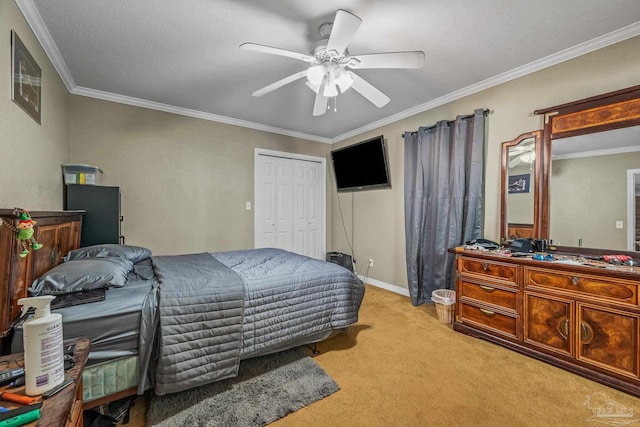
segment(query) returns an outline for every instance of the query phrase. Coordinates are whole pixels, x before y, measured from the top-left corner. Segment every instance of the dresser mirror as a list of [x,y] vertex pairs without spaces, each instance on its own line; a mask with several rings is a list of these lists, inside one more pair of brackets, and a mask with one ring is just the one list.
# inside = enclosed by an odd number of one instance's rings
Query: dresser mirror
[[501,197],[500,238],[502,243],[518,238],[531,238],[536,237],[536,225],[538,221],[538,212],[536,208],[540,190],[538,179],[540,167],[540,152],[541,148],[540,139],[541,131],[536,131],[523,134],[511,141],[503,142],[502,147]]
[[640,179],[640,85],[574,102],[536,111],[537,114],[544,114],[543,163],[541,180],[540,221],[540,237],[552,239],[554,244],[561,246],[594,248],[618,251],[636,251],[640,249],[635,243],[640,240],[640,223],[636,216]]

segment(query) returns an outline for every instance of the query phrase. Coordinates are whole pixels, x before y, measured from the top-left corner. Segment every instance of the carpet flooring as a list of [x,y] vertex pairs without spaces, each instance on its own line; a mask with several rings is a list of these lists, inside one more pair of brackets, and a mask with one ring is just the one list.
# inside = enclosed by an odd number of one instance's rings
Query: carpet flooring
[[[358,323],[349,333],[336,336],[318,344],[319,355],[312,357],[340,386],[339,391],[272,423],[269,427],[396,427],[491,427],[606,426],[607,419],[594,419],[594,400],[604,399],[613,405],[633,410],[633,416],[623,421],[630,425],[640,425],[640,399],[635,397],[491,343],[453,331],[450,325],[438,323],[434,305],[412,306],[408,297],[367,285]],[[128,427],[143,427],[146,399],[142,398],[136,402]]]
[[162,396],[153,396],[150,401],[147,416],[147,425],[160,427],[187,426],[225,427],[234,426],[264,426],[284,416],[321,399],[337,391],[339,387],[306,353],[301,347],[241,362],[237,377],[178,393]]

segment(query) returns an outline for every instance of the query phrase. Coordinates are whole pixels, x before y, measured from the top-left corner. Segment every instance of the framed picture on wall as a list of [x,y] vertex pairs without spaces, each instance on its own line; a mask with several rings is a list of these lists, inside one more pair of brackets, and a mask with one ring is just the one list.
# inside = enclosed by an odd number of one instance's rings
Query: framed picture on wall
[[508,183],[508,194],[521,193],[526,193],[530,192],[530,174],[521,174],[517,175],[513,175],[509,176]]
[[42,73],[41,69],[36,62],[18,36],[16,32],[11,30],[12,52],[12,79],[11,92],[12,100],[17,104],[38,123],[41,124],[41,101],[42,79]]

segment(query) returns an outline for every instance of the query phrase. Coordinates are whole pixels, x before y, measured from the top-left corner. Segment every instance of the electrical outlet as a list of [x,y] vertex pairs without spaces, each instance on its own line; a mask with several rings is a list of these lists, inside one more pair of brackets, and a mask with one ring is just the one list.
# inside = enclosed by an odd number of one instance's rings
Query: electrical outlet
[[623,221],[616,221],[615,225],[617,229],[622,229],[623,227]]
[[374,265],[373,259],[369,259],[368,261],[368,265],[369,267],[373,267]]

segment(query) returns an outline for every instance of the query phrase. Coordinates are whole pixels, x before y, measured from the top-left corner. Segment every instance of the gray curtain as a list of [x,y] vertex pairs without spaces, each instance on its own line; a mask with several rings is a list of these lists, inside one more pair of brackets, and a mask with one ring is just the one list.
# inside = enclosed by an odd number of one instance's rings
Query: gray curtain
[[455,289],[453,262],[456,255],[448,253],[448,249],[475,238],[482,237],[483,229],[483,174],[485,127],[484,110],[478,108],[472,116],[459,116],[452,122],[442,121],[431,127],[404,133],[405,149],[404,171],[405,175],[405,223],[407,270],[410,297],[413,305],[431,302],[431,294],[434,289]]

